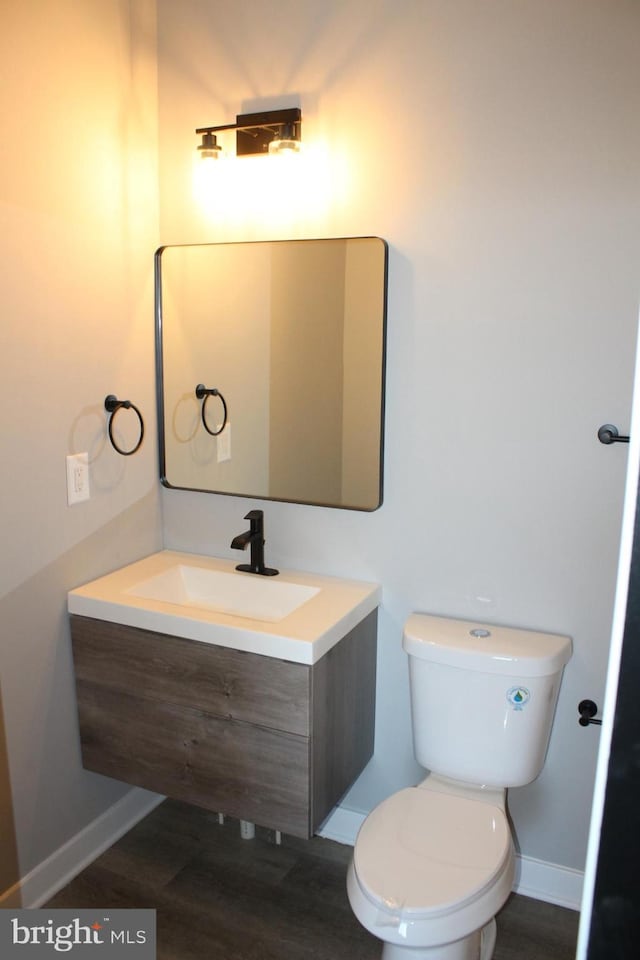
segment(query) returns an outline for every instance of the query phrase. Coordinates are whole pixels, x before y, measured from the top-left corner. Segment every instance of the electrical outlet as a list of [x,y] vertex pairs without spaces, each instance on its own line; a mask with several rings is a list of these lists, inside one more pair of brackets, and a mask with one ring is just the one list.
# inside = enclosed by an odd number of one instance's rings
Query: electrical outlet
[[[230,421],[227,421],[224,431],[217,436],[217,462],[219,463],[231,460]],[[217,424],[216,429],[219,430],[222,424]]]
[[90,499],[89,475],[88,452],[72,455],[68,455],[66,459],[67,483],[67,501],[69,506]]

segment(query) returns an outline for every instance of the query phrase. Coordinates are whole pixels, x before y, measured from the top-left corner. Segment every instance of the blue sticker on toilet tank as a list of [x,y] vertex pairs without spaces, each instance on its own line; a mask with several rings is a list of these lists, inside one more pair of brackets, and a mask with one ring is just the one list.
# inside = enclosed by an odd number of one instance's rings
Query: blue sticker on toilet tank
[[509,703],[511,703],[515,710],[522,710],[523,708],[529,701],[531,696],[530,692],[526,687],[520,686],[514,686],[507,693],[507,699]]

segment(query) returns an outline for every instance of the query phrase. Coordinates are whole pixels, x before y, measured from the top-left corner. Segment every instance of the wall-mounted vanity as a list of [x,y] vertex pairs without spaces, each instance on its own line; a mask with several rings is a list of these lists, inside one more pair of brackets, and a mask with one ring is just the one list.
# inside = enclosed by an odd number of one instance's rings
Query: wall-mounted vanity
[[83,763],[86,768],[179,799],[301,837],[311,837],[362,770],[373,752],[378,585],[286,571],[271,579],[237,572],[232,561],[163,551],[70,592],[69,599]]
[[[378,237],[168,246],[156,253],[156,337],[161,479],[169,487],[371,511],[382,503],[387,244]],[[202,426],[202,398],[195,396],[197,386],[219,391],[225,401],[229,425],[213,437],[224,421],[224,409],[218,397],[205,398],[211,434]]]

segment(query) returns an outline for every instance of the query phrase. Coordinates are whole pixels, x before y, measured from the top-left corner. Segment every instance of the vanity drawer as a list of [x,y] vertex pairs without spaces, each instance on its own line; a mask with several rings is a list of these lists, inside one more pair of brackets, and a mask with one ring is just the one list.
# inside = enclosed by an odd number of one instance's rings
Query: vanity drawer
[[176,704],[134,696],[87,681],[77,681],[83,764],[89,769],[179,799],[301,836],[309,835],[309,742],[306,738],[211,715]]
[[354,781],[373,753],[374,736],[377,612],[371,612],[313,665],[300,664],[75,615],[70,616],[83,766],[96,772],[210,809],[304,838],[313,834]]
[[310,670],[308,666],[94,619],[71,615],[71,629],[76,678],[91,681],[114,691],[135,691],[142,697],[185,706],[224,718],[239,720],[308,737],[310,732]]

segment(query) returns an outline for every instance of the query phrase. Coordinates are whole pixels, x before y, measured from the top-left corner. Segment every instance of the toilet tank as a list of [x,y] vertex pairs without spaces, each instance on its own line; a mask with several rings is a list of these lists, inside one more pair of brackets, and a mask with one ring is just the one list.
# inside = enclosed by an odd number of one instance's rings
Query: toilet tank
[[565,636],[439,617],[418,613],[408,617],[403,636],[403,646],[409,657],[410,692],[415,755],[419,763],[431,772],[469,783],[498,787],[519,786],[533,781],[542,769],[549,740],[563,669],[571,655],[571,639]]

